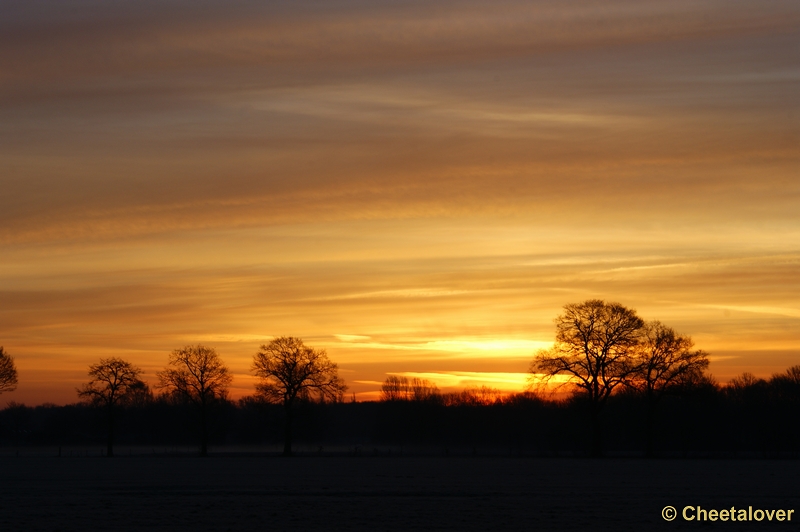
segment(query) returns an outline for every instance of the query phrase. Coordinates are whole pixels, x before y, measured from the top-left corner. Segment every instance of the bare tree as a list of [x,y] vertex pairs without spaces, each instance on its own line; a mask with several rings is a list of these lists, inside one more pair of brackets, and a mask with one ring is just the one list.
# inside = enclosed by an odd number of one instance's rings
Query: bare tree
[[293,337],[279,337],[262,346],[256,355],[251,369],[260,380],[256,387],[258,394],[270,402],[283,405],[285,413],[284,456],[292,455],[292,425],[295,405],[298,400],[316,398],[321,401],[330,400],[340,402],[347,387],[338,374],[338,366],[330,360],[324,350],[316,350],[306,346],[301,339]]
[[381,386],[381,393],[380,397],[381,401],[411,401],[422,402],[429,401],[441,395],[436,384],[430,380],[415,377],[410,380],[404,376],[389,375],[384,381]]
[[394,401],[409,400],[410,388],[408,378],[404,376],[390,375],[383,381],[381,388],[380,401]]
[[468,387],[459,392],[446,394],[443,399],[445,406],[487,406],[503,402],[504,396],[503,392],[496,388],[492,388],[484,385],[479,387]]
[[[16,390],[18,381],[17,370],[15,366],[14,359],[0,345],[0,393]],[[12,401],[8,403],[7,411],[20,414],[11,416],[12,420],[16,421],[21,420],[25,409],[24,405]],[[15,423],[14,438],[16,447],[18,445],[19,429],[19,423]]]
[[77,390],[79,397],[106,410],[107,420],[107,456],[112,458],[115,430],[115,419],[117,407],[128,399],[134,389],[143,385],[138,376],[142,375],[142,370],[128,362],[119,358],[112,357],[107,359],[101,359],[98,364],[90,365],[89,370],[90,381]]
[[200,345],[188,345],[181,349],[177,349],[169,355],[169,366],[163,371],[156,374],[159,380],[158,387],[168,390],[189,401],[196,409],[199,415],[200,433],[200,456],[206,456],[208,451],[208,429],[210,410],[218,401],[227,397],[227,390],[232,381],[232,376],[214,349]]
[[765,379],[757,377],[752,372],[745,372],[740,375],[732,379],[728,384],[723,387],[725,394],[735,401],[746,403],[754,403],[759,399],[763,399],[769,391],[769,384]]
[[0,346],[0,393],[15,390],[18,382],[17,370],[14,363],[14,359]]
[[412,401],[423,402],[430,401],[440,396],[438,386],[433,382],[427,379],[413,378],[410,382],[410,397]]
[[642,331],[639,353],[640,360],[631,385],[643,392],[647,403],[646,444],[646,452],[649,457],[654,454],[653,441],[653,434],[657,412],[657,405],[664,395],[679,389],[684,384],[695,381],[709,366],[708,354],[701,350],[692,350],[694,344],[690,337],[678,334],[675,330],[657,321],[647,322]]
[[126,406],[129,406],[137,408],[142,408],[147,406],[154,401],[154,395],[147,383],[142,381],[138,381],[131,386],[125,401]]
[[546,379],[558,375],[570,376],[570,383],[575,386],[588,401],[592,428],[592,454],[596,456],[602,454],[602,438],[600,414],[610,395],[619,386],[627,382],[638,367],[636,356],[644,321],[634,311],[618,303],[607,303],[601,300],[588,300],[582,303],[564,305],[564,312],[555,319],[556,339],[552,349],[539,351],[531,364],[530,371],[534,374],[543,374]]
[[775,396],[780,400],[787,403],[795,403],[800,402],[800,365],[796,365],[787,369],[784,373],[774,374],[770,379],[769,383]]

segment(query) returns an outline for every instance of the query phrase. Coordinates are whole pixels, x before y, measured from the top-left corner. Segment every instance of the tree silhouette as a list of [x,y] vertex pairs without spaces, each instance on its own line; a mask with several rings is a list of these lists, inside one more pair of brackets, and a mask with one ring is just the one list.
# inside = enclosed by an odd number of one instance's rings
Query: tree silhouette
[[90,381],[77,390],[79,397],[106,410],[107,422],[107,451],[106,456],[112,457],[115,431],[115,419],[117,407],[127,400],[134,388],[144,384],[139,380],[142,370],[128,362],[119,358],[101,359],[98,364],[90,365],[89,370]]
[[570,383],[577,387],[589,404],[592,439],[592,454],[598,456],[602,454],[602,436],[600,420],[600,413],[614,389],[628,381],[637,368],[636,354],[644,321],[634,311],[618,303],[607,303],[601,300],[588,300],[582,303],[564,305],[564,313],[555,318],[556,338],[552,349],[539,351],[531,364],[530,371],[534,374],[543,374],[546,380],[556,375],[566,375],[570,377]]
[[147,383],[139,381],[131,385],[126,399],[125,404],[132,407],[141,408],[148,406],[154,401],[153,393]]
[[774,390],[774,394],[783,401],[794,402],[800,402],[800,365],[796,365],[787,369],[784,373],[774,374],[770,379],[770,384]]
[[428,401],[441,396],[438,387],[434,382],[427,379],[415,378],[409,379],[404,376],[389,375],[384,381],[381,386],[380,400],[385,402],[398,401],[410,401],[423,402]]
[[410,381],[410,399],[419,402],[427,402],[439,397],[440,395],[438,387],[435,383],[427,379],[415,378]]
[[776,426],[782,425],[782,419],[770,419],[776,413],[776,407],[784,407],[783,401],[776,403],[770,404],[770,400],[773,390],[768,381],[749,372],[745,372],[734,378],[721,389],[727,398],[729,406],[737,419],[748,419],[748,431],[743,430],[735,431],[731,436],[729,443],[735,452],[741,449],[751,448],[766,452],[768,434],[774,431]]
[[270,402],[283,405],[285,414],[284,447],[283,454],[289,457],[292,453],[292,425],[295,405],[298,400],[316,398],[321,401],[327,400],[340,401],[347,387],[338,375],[338,366],[330,360],[324,350],[316,350],[306,346],[301,339],[293,337],[279,337],[262,346],[255,356],[251,370],[261,381],[256,385],[257,393]]
[[492,388],[484,385],[479,387],[468,387],[459,392],[449,393],[443,396],[443,403],[447,406],[486,406],[502,402],[504,398],[503,392],[496,388]]
[[394,401],[409,400],[410,388],[408,378],[404,376],[390,375],[384,380],[381,386],[380,401]]
[[708,354],[700,350],[692,351],[694,344],[690,337],[678,334],[675,330],[657,321],[651,321],[644,326],[640,340],[639,359],[638,369],[634,372],[632,385],[644,393],[647,405],[646,438],[646,454],[651,457],[654,453],[653,435],[657,412],[657,405],[664,395],[679,388],[683,384],[694,380],[709,367]]
[[0,393],[7,391],[11,391],[15,390],[18,382],[17,371],[14,363],[14,359],[0,346]]
[[227,390],[232,381],[232,376],[214,349],[200,345],[188,345],[181,349],[177,349],[169,355],[169,366],[163,371],[156,374],[159,380],[158,387],[168,390],[189,401],[196,409],[199,415],[200,435],[200,456],[206,456],[208,451],[208,427],[210,411],[216,402],[227,397]]

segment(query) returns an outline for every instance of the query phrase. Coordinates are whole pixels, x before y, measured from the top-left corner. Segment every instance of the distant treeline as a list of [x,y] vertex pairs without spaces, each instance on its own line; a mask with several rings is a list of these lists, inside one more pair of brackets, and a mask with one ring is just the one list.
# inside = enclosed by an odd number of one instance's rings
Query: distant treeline
[[[432,382],[390,374],[381,386],[381,401],[365,403],[345,402],[347,386],[325,351],[308,347],[297,337],[278,337],[259,348],[250,371],[257,377],[254,395],[235,402],[228,399],[231,373],[214,348],[190,344],[169,354],[166,368],[157,373],[157,396],[141,378],[142,370],[127,360],[109,357],[89,366],[89,381],[76,391],[82,403],[62,407],[47,405],[31,408],[12,403],[0,413],[0,445],[87,446],[106,442],[105,456],[113,457],[115,444],[149,446],[198,445],[200,454],[207,455],[209,445],[283,445],[283,455],[291,456],[293,442],[356,449],[371,445],[438,447],[446,452],[480,448],[541,455],[565,453],[601,456],[610,452],[642,453],[647,456],[713,454],[730,455],[797,456],[800,452],[800,365],[765,380],[746,373],[721,387],[708,374],[708,353],[695,348],[692,339],[657,321],[646,322],[633,310],[613,301],[591,300],[564,306],[563,313],[555,319],[556,333],[552,348],[537,352],[530,365],[532,389],[550,390],[554,378],[571,394],[567,400],[532,391],[508,395],[485,387],[444,394]],[[14,389],[18,382],[13,358],[0,347],[0,392]]]
[[[567,399],[548,398],[531,392],[506,395],[488,388],[468,389],[458,393],[442,394],[428,383],[417,382],[428,387],[426,393],[386,396],[378,402],[351,402],[304,399],[295,405],[294,441],[313,449],[347,449],[369,453],[372,448],[423,448],[442,453],[499,452],[528,455],[591,454],[586,398],[578,393]],[[733,456],[800,457],[800,365],[765,380],[746,373],[723,386],[706,377],[673,390],[659,403],[654,431],[654,454],[665,456]],[[0,413],[0,446],[21,448],[34,447],[105,446],[107,419],[102,408],[88,404],[27,406],[10,402]],[[154,395],[148,391],[118,409],[116,439],[117,445],[163,447],[196,446],[198,438],[197,408],[177,394]],[[256,395],[236,401],[217,399],[209,412],[208,437],[212,446],[275,446],[284,442],[285,409]],[[606,454],[619,452],[643,455],[647,445],[648,407],[646,396],[635,390],[625,390],[610,397],[602,416],[603,440]]]

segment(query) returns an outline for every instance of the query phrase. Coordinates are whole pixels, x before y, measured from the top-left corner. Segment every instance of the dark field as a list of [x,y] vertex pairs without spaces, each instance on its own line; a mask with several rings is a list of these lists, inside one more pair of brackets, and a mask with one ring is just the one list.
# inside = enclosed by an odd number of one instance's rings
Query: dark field
[[582,530],[798,530],[800,515],[795,514],[791,522],[684,522],[680,516],[673,522],[662,521],[662,507],[696,505],[708,508],[800,509],[800,461],[721,460],[557,459],[503,457],[345,456],[300,456],[287,459],[275,456],[220,455],[203,458],[188,456],[119,456],[114,458],[63,456],[5,456],[1,456],[0,531],[65,530],[192,530]]

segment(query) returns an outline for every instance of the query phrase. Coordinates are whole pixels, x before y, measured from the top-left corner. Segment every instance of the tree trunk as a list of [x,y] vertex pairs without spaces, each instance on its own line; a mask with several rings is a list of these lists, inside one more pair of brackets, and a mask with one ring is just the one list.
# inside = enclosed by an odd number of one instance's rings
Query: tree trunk
[[207,418],[207,406],[202,404],[200,413],[201,417],[201,439],[200,456],[205,457],[208,453],[208,441]]
[[285,408],[285,439],[284,443],[283,456],[292,456],[292,409],[290,405]]
[[109,406],[108,411],[108,425],[107,444],[107,448],[106,457],[113,457],[114,424],[114,417],[113,406]]
[[592,432],[591,449],[591,456],[595,458],[599,458],[603,456],[603,429],[600,416],[602,405],[601,403],[593,402],[590,407],[591,409],[591,428]]
[[648,407],[646,423],[646,450],[645,448],[646,457],[650,458],[655,457],[654,435],[656,412],[656,403],[653,396],[648,397],[647,406]]

